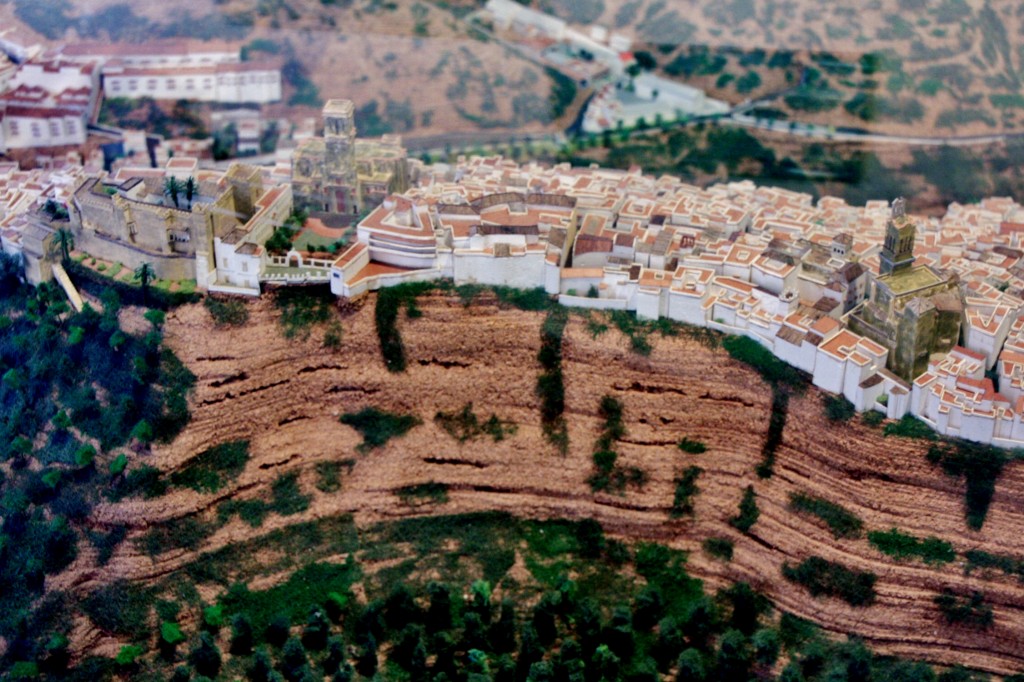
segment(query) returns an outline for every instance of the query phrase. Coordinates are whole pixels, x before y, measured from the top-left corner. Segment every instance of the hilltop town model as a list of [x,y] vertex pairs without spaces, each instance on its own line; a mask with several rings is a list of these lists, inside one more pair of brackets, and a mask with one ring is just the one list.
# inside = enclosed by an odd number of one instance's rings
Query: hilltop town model
[[[515,163],[499,157],[460,159],[454,164],[428,164],[407,157],[399,139],[357,140],[351,101],[334,100],[324,107],[325,137],[308,139],[293,155],[291,172],[236,163],[225,171],[199,170],[196,159],[172,158],[163,169],[123,167],[112,175],[67,165],[58,170],[23,172],[14,164],[0,165],[0,228],[4,252],[22,255],[28,280],[38,282],[51,277],[56,230],[71,232],[80,261],[100,259],[133,269],[147,262],[161,279],[193,281],[201,291],[258,296],[264,284],[328,282],[336,296],[352,298],[395,283],[440,279],[545,290],[566,306],[635,311],[641,319],[665,318],[752,338],[811,377],[814,385],[847,398],[859,411],[876,410],[893,419],[912,413],[942,434],[1008,447],[1024,446],[1024,207],[1009,198],[991,198],[970,206],[953,204],[940,220],[907,215],[902,198],[854,207],[835,197],[822,198],[741,182],[697,188],[670,176],[650,177],[641,172]],[[303,220],[300,231],[283,242],[277,237],[281,224]]]

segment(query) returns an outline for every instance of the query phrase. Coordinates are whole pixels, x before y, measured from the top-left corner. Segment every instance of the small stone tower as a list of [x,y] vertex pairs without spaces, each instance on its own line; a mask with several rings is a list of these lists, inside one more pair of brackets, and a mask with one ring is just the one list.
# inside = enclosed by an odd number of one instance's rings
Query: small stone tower
[[913,253],[916,231],[913,221],[906,215],[904,198],[898,198],[893,203],[891,216],[887,224],[884,244],[880,259],[880,275],[888,275],[908,268],[913,264],[914,258]]

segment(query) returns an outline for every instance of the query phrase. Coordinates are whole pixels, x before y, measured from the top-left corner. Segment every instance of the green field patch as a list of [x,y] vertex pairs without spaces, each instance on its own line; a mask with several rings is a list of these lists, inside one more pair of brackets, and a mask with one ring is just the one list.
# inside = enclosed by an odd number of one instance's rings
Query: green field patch
[[868,533],[869,542],[878,550],[897,559],[911,559],[918,558],[929,564],[943,564],[951,562],[957,557],[953,547],[950,543],[933,536],[920,539],[893,528],[888,531],[873,531]]
[[217,492],[225,485],[240,475],[249,459],[249,442],[244,440],[226,442],[210,448],[189,460],[180,468],[169,475],[169,483],[175,487],[190,488],[198,492]]
[[360,432],[363,437],[363,442],[356,448],[364,454],[373,449],[381,447],[391,439],[405,435],[410,430],[421,423],[420,419],[414,415],[393,414],[371,406],[354,413],[343,414],[340,418],[341,423],[348,425]]
[[861,519],[841,506],[819,497],[807,495],[802,493],[791,493],[788,507],[793,511],[814,516],[826,523],[836,538],[855,538],[860,537],[863,526]]

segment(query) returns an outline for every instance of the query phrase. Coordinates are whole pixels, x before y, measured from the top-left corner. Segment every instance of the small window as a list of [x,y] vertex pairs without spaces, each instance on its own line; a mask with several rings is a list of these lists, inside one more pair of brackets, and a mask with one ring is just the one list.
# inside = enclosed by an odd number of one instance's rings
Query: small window
[[112,80],[111,83],[111,90],[114,92],[120,92],[121,90],[121,82],[118,80]]
[[195,83],[194,79],[190,78],[186,79],[185,86],[187,90],[194,90],[195,88]]
[[166,79],[166,89],[169,90],[174,90],[176,86],[176,82],[173,78],[170,78]]
[[241,263],[241,269],[243,273],[248,273],[248,262],[244,259]]
[[49,129],[51,137],[58,137],[61,135],[61,131],[60,122],[51,120],[49,123]]
[[12,136],[19,136],[19,123],[16,121],[11,121],[9,125],[10,132]]
[[155,79],[149,79],[147,82],[147,89],[151,91],[155,91],[157,87],[157,80]]
[[134,91],[138,88],[138,83],[137,79],[130,79],[128,82],[128,90],[130,91]]
[[34,121],[31,125],[31,130],[33,138],[37,138],[41,137],[41,132],[40,125]]

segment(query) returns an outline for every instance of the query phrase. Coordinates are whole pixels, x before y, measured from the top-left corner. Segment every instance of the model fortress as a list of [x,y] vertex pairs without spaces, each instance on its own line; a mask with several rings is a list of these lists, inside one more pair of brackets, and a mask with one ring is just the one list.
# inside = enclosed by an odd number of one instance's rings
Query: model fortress
[[[942,219],[914,219],[901,201],[852,206],[835,197],[822,198],[741,182],[697,188],[670,176],[650,177],[638,171],[516,164],[501,157],[460,159],[454,164],[427,164],[407,159],[398,139],[358,140],[350,101],[331,101],[325,108],[325,134],[302,145],[293,157],[293,177],[281,183],[278,171],[235,164],[227,172],[199,170],[194,160],[174,158],[162,169],[121,169],[115,177],[76,172],[42,178],[0,168],[0,223],[5,251],[22,254],[31,280],[47,278],[51,236],[63,226],[74,234],[77,251],[133,268],[150,262],[161,279],[192,279],[203,290],[258,295],[264,283],[328,282],[338,296],[349,297],[401,282],[448,278],[463,282],[544,289],[565,305],[631,311],[644,319],[666,318],[753,338],[785,361],[808,373],[817,387],[845,396],[860,410],[878,410],[891,419],[913,413],[942,433],[1009,447],[1024,446],[1024,209],[1010,198],[992,198],[971,206],[952,205]],[[298,235],[281,245],[279,226],[308,216],[296,208],[313,209]],[[177,199],[166,191],[170,179],[185,182],[193,178],[193,195]],[[44,201],[67,208],[66,222],[45,215]],[[329,234],[333,247],[313,246],[308,233]]]

